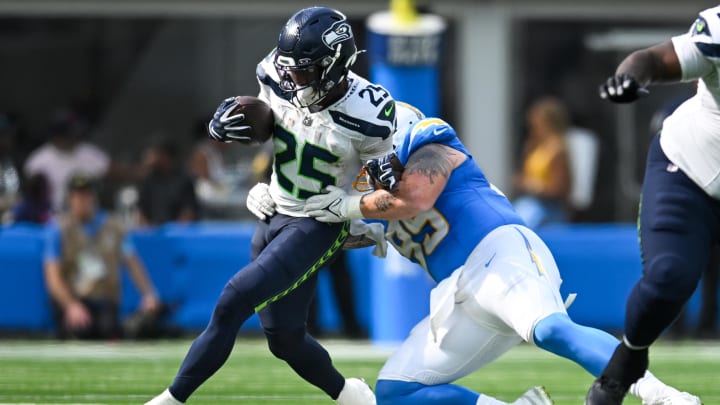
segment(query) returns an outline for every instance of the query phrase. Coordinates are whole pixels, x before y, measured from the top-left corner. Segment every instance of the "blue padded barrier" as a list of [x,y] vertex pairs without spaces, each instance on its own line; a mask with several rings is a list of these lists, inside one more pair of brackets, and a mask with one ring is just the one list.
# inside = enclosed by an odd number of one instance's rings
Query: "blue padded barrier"
[[[137,230],[132,235],[136,247],[152,278],[162,299],[176,309],[171,320],[182,328],[193,330],[204,328],[220,291],[231,276],[248,262],[254,223],[200,223],[192,225],[169,225],[152,230]],[[630,224],[599,224],[595,225],[570,225],[545,227],[538,232],[552,250],[564,280],[561,290],[563,295],[577,291],[578,297],[568,312],[577,322],[614,331],[622,329],[627,294],[641,272],[635,225]],[[433,282],[414,265],[399,257],[383,261],[372,256],[368,248],[348,252],[350,270],[354,281],[356,306],[359,323],[369,329],[371,337],[376,342],[397,341],[403,339],[414,324],[428,313],[429,292]],[[22,330],[47,331],[51,326],[51,316],[42,273],[42,259],[44,229],[40,227],[19,225],[0,228],[0,330]],[[321,272],[319,287],[319,323],[324,331],[338,331],[340,321],[327,275]],[[125,274],[123,281],[122,313],[126,315],[137,308],[138,296]],[[699,295],[696,291],[688,306],[687,320],[697,319]],[[247,331],[259,331],[259,323],[255,316],[242,327]]]
[[0,328],[8,330],[49,330],[52,318],[47,293],[45,288],[42,265],[43,259],[44,228],[28,224],[19,224],[0,228]]
[[[150,230],[140,230],[133,233],[133,237],[138,253],[146,266],[162,300],[173,309],[171,322],[187,330],[201,330],[206,326],[220,292],[232,275],[249,263],[250,243],[255,225],[248,223],[197,223],[192,225],[180,224],[169,224]],[[125,273],[123,287],[123,313],[126,315],[137,308],[139,297]],[[259,330],[259,321],[256,314],[243,325],[242,330]]]
[[576,300],[568,310],[569,315],[578,323],[608,330],[618,331],[622,329],[625,315],[625,302],[632,287],[642,273],[636,226],[632,224],[573,225],[547,226],[539,229],[538,233],[553,253],[563,279],[561,290],[563,298],[574,292],[578,294]]

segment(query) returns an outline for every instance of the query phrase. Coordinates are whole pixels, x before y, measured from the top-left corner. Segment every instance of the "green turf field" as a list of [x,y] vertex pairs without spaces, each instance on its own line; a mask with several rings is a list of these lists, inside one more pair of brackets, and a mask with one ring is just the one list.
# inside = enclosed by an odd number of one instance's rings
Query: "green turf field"
[[[166,387],[173,376],[189,345],[190,341],[176,341],[145,343],[130,343],[122,342],[105,344],[57,343],[50,341],[0,341],[0,403],[24,403],[140,404]],[[270,355],[262,339],[241,339],[228,363],[191,398],[191,404],[333,404],[320,391],[301,380],[287,366]],[[558,404],[582,404],[585,392],[592,379],[578,366],[524,344],[513,350],[495,363],[463,380],[463,384],[510,402],[532,385],[544,385]],[[681,389],[700,395],[706,405],[720,404],[720,344],[686,343],[672,345],[665,343],[654,348],[651,357],[651,367],[659,377]],[[388,351],[365,344],[342,341],[322,341],[333,356],[337,367],[348,376],[362,377],[372,383]],[[633,398],[625,402],[636,405],[641,403]]]

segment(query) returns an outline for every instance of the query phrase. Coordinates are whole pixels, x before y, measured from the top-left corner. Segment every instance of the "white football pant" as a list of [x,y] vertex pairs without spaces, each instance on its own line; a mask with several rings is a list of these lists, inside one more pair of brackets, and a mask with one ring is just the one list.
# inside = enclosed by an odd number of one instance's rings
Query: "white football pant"
[[567,313],[559,292],[561,280],[557,266],[547,246],[531,229],[518,225],[506,225],[493,230],[475,248],[464,264],[432,290],[430,315],[415,325],[410,335],[390,357],[379,374],[379,379],[398,380],[433,385],[449,383],[465,376],[491,362],[523,340],[533,343],[533,330],[538,321],[554,313]]

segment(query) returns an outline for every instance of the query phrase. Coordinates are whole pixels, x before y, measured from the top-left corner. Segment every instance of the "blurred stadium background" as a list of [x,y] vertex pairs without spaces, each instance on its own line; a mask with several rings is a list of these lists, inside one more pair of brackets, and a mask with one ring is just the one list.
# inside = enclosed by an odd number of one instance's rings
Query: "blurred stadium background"
[[[255,65],[274,45],[278,30],[291,12],[313,2],[281,1],[66,0],[4,0],[0,2],[0,85],[0,109],[18,114],[29,135],[40,142],[52,109],[71,103],[84,109],[91,119],[93,140],[122,160],[135,161],[146,135],[160,129],[185,139],[189,148],[193,124],[213,111],[219,100],[230,94],[253,94],[258,90],[254,77]],[[591,128],[602,138],[601,180],[591,220],[600,221],[632,221],[651,116],[669,99],[690,94],[679,85],[655,90],[652,98],[634,108],[618,109],[596,98],[596,87],[628,51],[688,29],[697,11],[713,3],[706,1],[506,1],[445,1],[417,1],[418,5],[445,18],[449,25],[440,63],[442,80],[441,115],[457,127],[476,158],[499,187],[507,186],[518,155],[516,151],[524,128],[524,111],[532,99],[547,94],[557,94],[570,105],[574,123]],[[361,49],[365,47],[365,20],[370,13],[388,8],[386,0],[337,1],[331,3],[350,17]],[[367,57],[361,57],[355,70],[367,75]]]
[[[623,323],[625,295],[640,271],[634,226],[645,154],[654,115],[693,93],[692,84],[652,88],[651,96],[634,105],[619,107],[600,101],[596,89],[626,53],[688,30],[698,11],[715,4],[709,1],[581,0],[535,1],[417,0],[419,11],[440,15],[447,24],[437,65],[440,74],[439,115],[456,127],[462,139],[491,180],[502,189],[511,189],[512,174],[519,167],[527,106],[540,96],[555,95],[567,104],[573,124],[590,130],[598,137],[598,162],[591,201],[570,224],[539,230],[556,255],[565,280],[563,293],[580,293],[570,314],[580,322],[617,332]],[[50,117],[57,108],[70,107],[82,113],[88,124],[87,137],[123,164],[137,165],[148,137],[156,133],[170,134],[186,155],[197,138],[197,122],[208,119],[221,99],[231,95],[256,94],[255,65],[275,44],[279,28],[292,13],[315,2],[288,0],[0,0],[0,113],[11,114],[21,132],[16,152],[20,161],[46,140]],[[86,345],[45,340],[53,331],[42,275],[42,238],[40,230],[5,225],[0,230],[0,335],[9,339],[0,343],[0,403],[138,403],[167,383],[185,352],[187,341],[134,344]],[[189,227],[172,225],[136,232],[137,247],[164,300],[176,305],[172,320],[189,336],[204,326],[218,292],[229,276],[247,260],[252,221],[243,206],[252,158],[260,149],[234,146],[241,186],[226,215]],[[387,352],[382,344],[399,339],[424,311],[429,283],[419,271],[396,257],[382,263],[360,250],[351,254],[351,269],[357,289],[358,318],[371,334],[368,343],[338,343],[329,350],[337,350],[340,367],[373,381]],[[320,403],[323,399],[314,388],[304,385],[283,365],[272,359],[258,339],[256,319],[244,328],[245,339],[226,368],[201,391],[196,403]],[[510,400],[530,385],[545,384],[560,404],[579,403],[591,378],[574,366],[525,347],[471,378],[469,384]],[[717,345],[711,341],[700,343],[665,343],[657,351],[658,374],[669,382],[701,395],[707,404],[720,403],[720,390],[707,379],[718,369]],[[360,49],[367,48],[367,17],[389,7],[386,0],[338,0],[322,2],[349,15]],[[337,331],[339,320],[327,278],[321,275],[319,319],[324,328]],[[123,209],[121,194],[129,185],[119,185],[103,201],[108,209]],[[131,314],[137,295],[124,281],[123,314]],[[693,297],[686,322],[696,322],[700,298]],[[354,70],[368,76],[370,59],[362,55]],[[231,247],[219,253],[217,244]]]

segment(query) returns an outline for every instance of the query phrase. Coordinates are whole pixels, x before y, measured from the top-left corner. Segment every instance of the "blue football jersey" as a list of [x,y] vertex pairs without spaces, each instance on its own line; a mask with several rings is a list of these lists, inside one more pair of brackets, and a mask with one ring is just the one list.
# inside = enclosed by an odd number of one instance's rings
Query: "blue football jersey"
[[386,228],[386,237],[399,253],[424,267],[435,281],[439,281],[447,277],[456,269],[462,265],[473,250],[488,233],[497,227],[508,224],[523,224],[522,219],[517,215],[508,199],[486,179],[485,175],[461,142],[452,127],[440,119],[433,118],[420,121],[403,133],[396,133],[393,140],[397,156],[402,164],[406,165],[411,154],[426,144],[437,143],[451,147],[467,155],[467,159],[453,171],[446,186],[438,198],[433,208],[412,218],[403,220],[382,221]]

